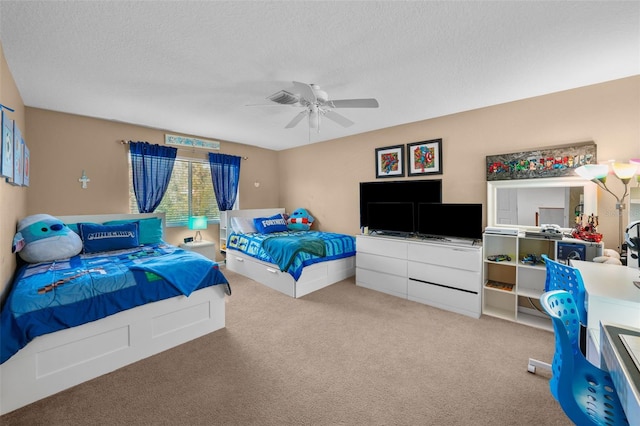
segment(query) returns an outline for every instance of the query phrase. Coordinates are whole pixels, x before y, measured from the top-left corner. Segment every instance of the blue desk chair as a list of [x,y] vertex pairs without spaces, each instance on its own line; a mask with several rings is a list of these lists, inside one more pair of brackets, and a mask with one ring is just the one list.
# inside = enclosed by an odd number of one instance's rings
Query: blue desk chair
[[[546,269],[546,277],[544,289],[545,292],[556,290],[563,290],[569,292],[576,300],[578,312],[581,324],[587,324],[587,314],[585,304],[585,289],[582,277],[578,269],[558,262],[550,259],[547,255],[543,254],[542,257],[545,263]],[[535,374],[538,367],[551,372],[551,364],[531,358],[528,363],[528,372]]]
[[550,389],[553,396],[558,401],[566,415],[577,425],[587,425],[591,424],[606,425],[629,425],[622,408],[612,380],[608,372],[593,365],[585,358],[579,347],[580,331],[579,305],[571,294],[562,290],[555,290],[543,294],[540,301],[543,308],[552,318],[555,334],[555,352],[553,362],[552,378],[550,382]]

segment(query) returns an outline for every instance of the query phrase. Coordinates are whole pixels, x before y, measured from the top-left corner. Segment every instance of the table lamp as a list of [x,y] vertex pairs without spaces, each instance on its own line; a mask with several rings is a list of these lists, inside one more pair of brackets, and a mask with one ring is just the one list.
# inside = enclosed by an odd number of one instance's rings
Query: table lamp
[[207,216],[191,216],[188,222],[188,226],[190,230],[196,230],[196,233],[194,239],[197,242],[202,241],[202,237],[200,231],[200,230],[207,229]]

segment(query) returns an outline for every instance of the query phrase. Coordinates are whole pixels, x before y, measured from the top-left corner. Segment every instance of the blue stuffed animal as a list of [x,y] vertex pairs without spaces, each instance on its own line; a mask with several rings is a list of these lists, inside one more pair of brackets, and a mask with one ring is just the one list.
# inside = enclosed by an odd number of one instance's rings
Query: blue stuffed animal
[[46,214],[36,214],[22,219],[18,224],[18,231],[14,236],[12,252],[18,252],[19,256],[25,261],[29,263],[33,263],[46,262],[68,258],[76,255],[82,251],[83,244],[79,236],[57,218]]
[[290,230],[309,230],[315,220],[313,216],[309,214],[307,210],[303,208],[299,208],[292,212],[292,213],[287,220],[287,228]]

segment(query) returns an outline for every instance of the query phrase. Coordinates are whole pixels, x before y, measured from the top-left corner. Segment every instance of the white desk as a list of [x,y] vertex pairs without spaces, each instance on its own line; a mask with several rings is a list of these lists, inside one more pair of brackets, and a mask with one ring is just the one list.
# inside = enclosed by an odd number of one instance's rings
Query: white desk
[[601,329],[602,355],[602,359],[610,373],[623,409],[630,423],[634,424],[633,420],[640,420],[640,370],[631,357],[627,349],[620,338],[621,335],[630,336],[640,336],[640,328],[621,327],[615,324],[611,324],[603,323]]
[[584,283],[586,292],[587,324],[587,359],[593,364],[599,367],[601,361],[600,322],[611,323],[640,328],[640,289],[634,285],[634,281],[640,281],[640,270],[623,266],[581,261],[571,261],[571,265],[576,267],[581,273]]

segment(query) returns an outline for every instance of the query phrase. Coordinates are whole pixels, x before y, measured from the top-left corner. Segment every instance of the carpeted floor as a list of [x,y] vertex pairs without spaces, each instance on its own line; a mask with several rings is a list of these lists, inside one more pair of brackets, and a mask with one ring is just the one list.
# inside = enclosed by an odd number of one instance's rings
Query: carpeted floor
[[530,356],[543,360],[552,360],[553,333],[485,316],[478,320],[358,287],[351,278],[299,299],[293,299],[224,269],[234,293],[227,301],[226,328],[83,384],[0,417],[2,426],[17,425],[360,425],[571,425],[549,392],[548,375],[527,373],[527,361]]

